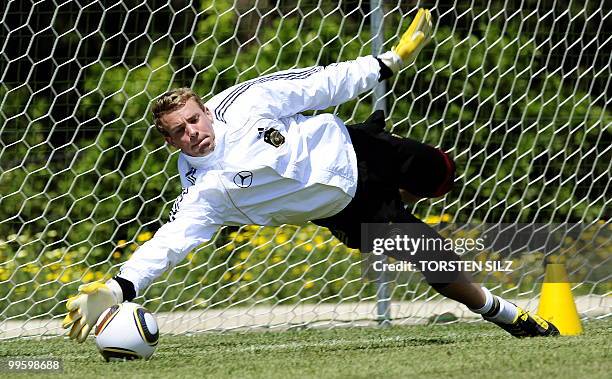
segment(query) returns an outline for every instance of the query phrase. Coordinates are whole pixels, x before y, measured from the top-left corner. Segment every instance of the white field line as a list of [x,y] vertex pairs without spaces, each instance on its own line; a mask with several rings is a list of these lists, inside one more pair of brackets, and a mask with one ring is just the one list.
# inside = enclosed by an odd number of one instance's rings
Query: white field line
[[[161,334],[186,334],[215,331],[248,330],[280,330],[295,327],[316,327],[367,326],[377,325],[376,303],[372,301],[364,302],[332,304],[328,303],[283,305],[271,306],[261,305],[246,307],[236,307],[155,313]],[[432,300],[391,302],[391,316],[393,325],[419,324],[425,323],[431,316],[449,312],[463,321],[474,321],[480,319],[464,306],[453,301],[438,297]],[[61,328],[61,316],[50,319],[11,320],[0,321],[0,340],[19,337],[42,337],[62,335],[67,332]],[[577,296],[575,300],[579,312],[584,319],[612,316],[612,296]],[[538,298],[523,300],[513,300],[516,304],[530,311],[537,310]]]

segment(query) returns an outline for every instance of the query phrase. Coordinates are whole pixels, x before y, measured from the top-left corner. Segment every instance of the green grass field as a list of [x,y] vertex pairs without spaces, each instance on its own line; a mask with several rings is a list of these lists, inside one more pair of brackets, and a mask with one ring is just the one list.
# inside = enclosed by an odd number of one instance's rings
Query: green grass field
[[[585,324],[585,333],[577,337],[542,338],[520,340],[510,337],[495,326],[483,323],[379,328],[352,328],[274,332],[206,334],[189,337],[162,336],[158,349],[150,361],[105,363],[97,352],[92,339],[81,345],[63,338],[53,338],[45,340],[14,340],[0,343],[0,357],[62,357],[65,371],[61,376],[78,378],[89,377],[128,378],[136,377],[167,378],[200,377],[223,378],[397,378],[413,377],[428,378],[472,378],[476,377],[499,378],[609,378],[612,368],[610,352],[612,337],[612,318],[604,321],[595,321]],[[43,377],[38,373],[24,374],[15,377]]]

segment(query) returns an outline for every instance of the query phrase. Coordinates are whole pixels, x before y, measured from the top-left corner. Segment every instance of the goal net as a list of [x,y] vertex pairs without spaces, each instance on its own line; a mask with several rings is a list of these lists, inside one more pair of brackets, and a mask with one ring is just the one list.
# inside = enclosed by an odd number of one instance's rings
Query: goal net
[[[233,84],[282,69],[329,64],[390,49],[421,5],[433,9],[435,36],[415,63],[387,82],[386,87],[330,110],[349,124],[363,122],[372,111],[372,103],[385,104],[388,131],[447,149],[457,162],[458,176],[453,191],[442,198],[417,202],[410,210],[428,223],[503,223],[584,224],[586,232],[572,238],[575,247],[559,259],[582,276],[572,287],[582,318],[610,316],[610,187],[611,137],[610,84],[611,68],[610,6],[603,1],[562,1],[448,2],[384,1],[378,5],[364,1],[265,0],[254,2],[238,0],[8,1],[1,12],[0,46],[0,338],[58,333],[67,298],[82,284],[115,276],[120,265],[166,221],[173,202],[181,190],[176,168],[177,152],[165,145],[152,126],[151,101],[172,87],[193,87],[205,100]],[[162,332],[174,333],[266,327],[271,328],[372,324],[389,317],[393,323],[423,322],[433,315],[450,312],[459,317],[469,315],[465,308],[441,299],[417,273],[383,283],[361,279],[361,254],[342,245],[327,229],[312,225],[275,227],[223,227],[210,242],[200,247],[135,300],[159,315]],[[486,278],[491,289],[535,309],[543,277],[544,256],[512,255],[517,264],[535,268],[517,279],[499,275]],[[576,248],[584,239],[594,249]]]

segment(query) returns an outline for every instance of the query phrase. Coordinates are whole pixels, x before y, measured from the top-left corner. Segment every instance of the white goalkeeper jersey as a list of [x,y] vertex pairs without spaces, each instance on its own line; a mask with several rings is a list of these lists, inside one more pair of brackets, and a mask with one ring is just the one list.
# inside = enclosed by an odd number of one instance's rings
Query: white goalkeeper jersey
[[371,56],[327,66],[284,71],[254,79],[230,88],[215,96],[206,104],[212,112],[216,146],[212,153],[204,157],[193,157],[180,153],[178,166],[183,189],[172,208],[168,222],[159,229],[151,240],[142,245],[122,267],[118,276],[133,282],[137,295],[155,279],[182,260],[194,248],[211,239],[220,226],[252,224],[261,225],[302,224],[308,221],[329,217],[339,212],[348,205],[355,193],[357,185],[357,161],[346,126],[335,115],[325,114],[309,117],[299,113],[309,110],[320,110],[343,103],[372,88],[378,83],[380,68],[377,58]]

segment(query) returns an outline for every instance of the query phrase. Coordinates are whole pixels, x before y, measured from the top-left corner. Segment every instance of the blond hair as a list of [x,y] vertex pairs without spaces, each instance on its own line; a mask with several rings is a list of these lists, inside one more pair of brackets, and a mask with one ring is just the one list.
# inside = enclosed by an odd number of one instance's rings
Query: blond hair
[[152,109],[155,127],[162,135],[167,136],[169,135],[165,129],[161,120],[161,118],[166,114],[174,111],[183,107],[189,99],[194,99],[203,111],[205,108],[204,104],[200,97],[190,88],[182,87],[184,88],[175,88],[161,95],[155,102]]

